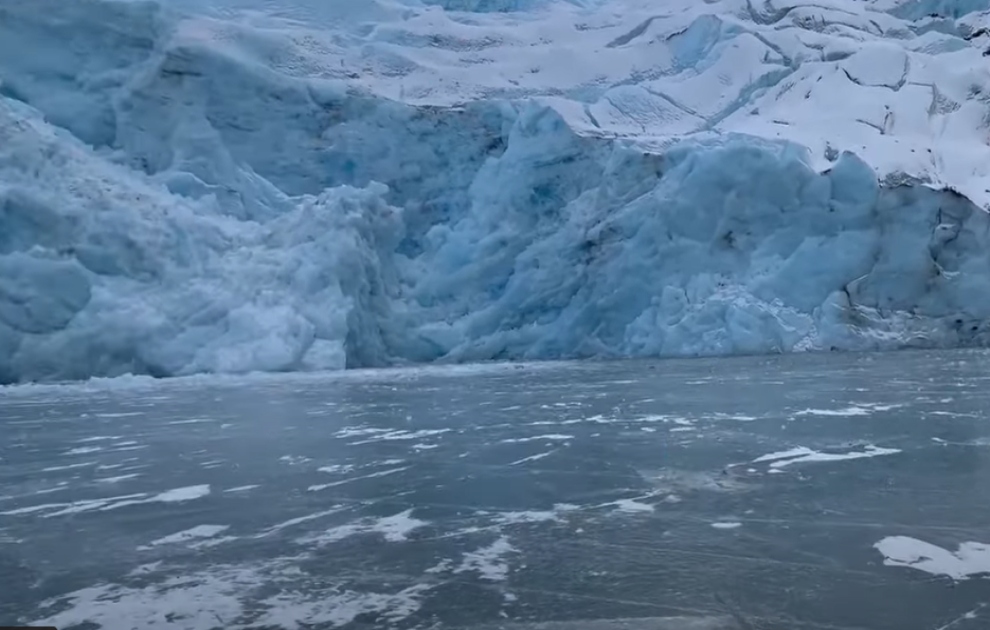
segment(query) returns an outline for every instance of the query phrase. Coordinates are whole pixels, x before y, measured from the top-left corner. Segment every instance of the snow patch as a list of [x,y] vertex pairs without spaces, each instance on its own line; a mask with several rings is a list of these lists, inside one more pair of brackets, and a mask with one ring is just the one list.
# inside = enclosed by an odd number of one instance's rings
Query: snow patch
[[963,580],[975,577],[990,577],[990,545],[973,542],[967,542],[960,544],[957,551],[953,552],[924,541],[905,536],[892,536],[883,539],[873,546],[884,556],[884,564],[890,566],[907,567],[934,575],[946,576],[956,580]]
[[506,556],[520,551],[511,545],[507,537],[502,536],[491,544],[471,552],[465,553],[460,564],[452,570],[454,574],[466,573],[476,573],[483,580],[494,582],[505,581],[508,577],[510,569]]
[[330,544],[352,536],[366,534],[379,534],[388,542],[404,542],[412,532],[430,523],[412,517],[412,509],[388,517],[360,519],[351,523],[336,527],[321,533],[301,539],[300,543]]
[[428,585],[415,585],[391,593],[361,592],[330,585],[311,596],[305,595],[293,558],[280,561],[253,565],[221,565],[173,577],[156,578],[165,568],[161,563],[139,566],[132,574],[151,584],[136,586],[113,584],[88,587],[45,602],[43,607],[52,611],[47,617],[32,621],[31,625],[69,627],[89,623],[108,630],[129,630],[136,628],[167,630],[174,627],[177,618],[185,630],[209,630],[220,625],[238,628],[261,627],[303,628],[313,624],[346,625],[362,614],[377,614],[392,622],[398,622],[417,611],[421,598],[431,590]]

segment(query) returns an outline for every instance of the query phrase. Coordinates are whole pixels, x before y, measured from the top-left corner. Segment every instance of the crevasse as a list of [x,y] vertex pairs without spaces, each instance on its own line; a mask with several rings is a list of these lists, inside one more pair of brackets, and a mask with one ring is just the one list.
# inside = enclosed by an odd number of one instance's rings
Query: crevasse
[[[904,139],[904,154],[924,146],[917,129],[856,122],[873,111],[850,113],[856,133],[831,123],[811,142],[808,112],[779,105],[831,81],[843,81],[852,102],[882,91],[909,126],[916,99],[902,65],[918,64],[916,55],[981,54],[959,35],[933,53],[902,53],[848,36],[852,3],[835,3],[848,17],[789,27],[822,39],[818,59],[802,58],[761,29],[808,9],[800,4],[754,17],[728,1],[719,13],[680,16],[683,30],[634,17],[600,39],[609,50],[664,40],[671,72],[654,85],[647,79],[559,90],[463,87],[471,98],[449,103],[446,93],[402,98],[346,66],[362,40],[375,78],[383,62],[411,86],[424,85],[421,41],[409,44],[421,15],[450,21],[452,50],[470,39],[456,29],[479,18],[403,2],[402,33],[387,18],[394,5],[363,5],[360,19],[320,40],[294,22],[181,14],[152,2],[13,0],[0,9],[0,382],[140,374],[336,369],[438,361],[692,355],[984,345],[990,308],[990,221],[974,200],[982,175],[972,170],[956,181],[943,160],[927,171],[876,147]],[[926,86],[927,125],[943,130],[975,118],[986,76],[966,70],[964,95],[950,84]],[[673,95],[679,83],[706,80],[710,72],[727,86],[709,110]],[[556,4],[448,3],[452,9],[532,11],[510,18],[529,23]],[[764,63],[736,84],[723,73],[725,58],[750,55]],[[566,16],[591,21],[602,3],[567,3]],[[778,116],[792,113],[790,136],[756,132]],[[981,141],[945,147],[977,157]],[[910,34],[897,8],[882,15]],[[841,138],[872,136],[862,150]]]

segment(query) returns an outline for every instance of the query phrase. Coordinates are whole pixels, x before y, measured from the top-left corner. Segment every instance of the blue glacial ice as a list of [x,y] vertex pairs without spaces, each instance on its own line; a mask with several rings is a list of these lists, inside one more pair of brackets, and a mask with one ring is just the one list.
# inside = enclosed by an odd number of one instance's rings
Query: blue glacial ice
[[602,2],[362,2],[314,5],[306,23],[265,3],[238,2],[194,15],[188,2],[8,0],[0,15],[0,382],[140,374],[336,369],[441,361],[702,355],[983,345],[990,341],[990,151],[986,118],[990,76],[981,65],[981,38],[970,38],[987,3],[965,3],[964,15],[908,21],[919,2],[783,2],[757,10],[743,2],[672,2],[664,14],[631,0],[621,16]]

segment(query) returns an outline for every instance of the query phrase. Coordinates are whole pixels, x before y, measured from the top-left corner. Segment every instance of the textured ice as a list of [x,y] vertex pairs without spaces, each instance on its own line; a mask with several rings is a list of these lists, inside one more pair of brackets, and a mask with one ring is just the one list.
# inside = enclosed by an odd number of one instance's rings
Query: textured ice
[[0,382],[115,376],[332,369],[429,362],[610,356],[677,356],[987,344],[990,303],[990,126],[986,115],[990,84],[984,56],[987,1],[899,0],[653,1],[641,0],[356,0],[344,2],[49,0],[7,0],[0,21]]

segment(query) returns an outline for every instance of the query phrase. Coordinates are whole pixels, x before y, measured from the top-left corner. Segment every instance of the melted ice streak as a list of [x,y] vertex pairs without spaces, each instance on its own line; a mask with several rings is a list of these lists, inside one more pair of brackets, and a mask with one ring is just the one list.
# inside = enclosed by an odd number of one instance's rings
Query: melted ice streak
[[245,492],[261,487],[258,485],[246,485],[242,486],[234,487],[223,490],[226,493],[236,493]]
[[44,504],[20,508],[0,513],[0,515],[24,515],[55,510],[42,516],[46,518],[69,515],[98,510],[104,511],[122,508],[128,506],[155,503],[175,503],[189,501],[210,495],[210,485],[199,485],[170,490],[150,497],[145,493],[140,493],[113,497],[62,503]]
[[500,443],[506,444],[513,443],[523,443],[539,441],[568,441],[574,439],[574,435],[558,434],[545,434],[541,435],[519,438],[511,438],[500,440]]
[[380,534],[387,542],[402,542],[407,540],[410,533],[430,523],[412,517],[413,510],[411,509],[391,516],[376,519],[372,518],[360,519],[351,523],[329,529],[322,533],[302,538],[299,542],[305,544],[330,544],[352,536],[364,534]]
[[770,462],[771,469],[780,469],[797,463],[830,462],[852,460],[902,453],[900,449],[878,447],[873,445],[866,445],[862,451],[853,451],[845,453],[827,453],[816,451],[806,447],[798,447],[784,451],[777,452],[765,455],[752,460],[752,463],[759,463]]
[[380,471],[361,476],[349,478],[329,483],[312,485],[307,488],[308,491],[314,492],[355,482],[357,481],[388,476],[410,469],[408,465],[403,467],[393,468]]
[[418,440],[423,438],[441,435],[450,431],[452,429],[436,429],[434,430],[420,430],[414,431],[396,430],[379,432],[375,431],[372,436],[364,440],[350,443],[349,445],[360,445],[373,443],[381,441],[397,441]]
[[819,409],[811,408],[798,411],[793,414],[795,417],[804,416],[834,416],[841,417],[864,416],[871,415],[876,412],[887,411],[905,406],[898,404],[865,404],[861,405],[853,405],[848,407],[836,409]]
[[336,506],[327,510],[306,515],[290,519],[275,525],[269,528],[256,537],[263,537],[297,525],[329,516],[343,511],[346,507],[340,506]]
[[883,539],[873,546],[884,556],[884,564],[890,566],[907,567],[934,575],[946,576],[956,580],[964,580],[976,576],[990,577],[990,544],[967,542],[960,544],[958,550],[954,552],[914,538],[903,536],[891,536]]
[[552,455],[557,451],[553,450],[542,453],[537,454],[519,459],[509,463],[508,465],[512,466],[519,465],[526,463],[538,461]]
[[42,469],[42,472],[55,472],[74,469],[87,467],[96,465],[98,462],[92,461],[94,462],[85,462],[73,464],[57,466],[47,467]]
[[128,474],[110,477],[98,478],[95,481],[99,483],[114,484],[119,483],[123,481],[135,478],[142,476],[137,473],[132,473]]
[[201,484],[203,485],[190,486],[166,491],[146,499],[138,500],[129,500],[111,504],[100,509],[104,510],[111,510],[133,505],[138,505],[152,503],[177,503],[189,501],[205,497],[211,493],[210,484]]
[[74,448],[70,450],[65,453],[67,455],[73,455],[88,454],[98,452],[104,449],[101,447],[91,446],[89,447],[80,447]]
[[187,419],[171,421],[166,423],[168,425],[176,425],[197,424],[210,423],[218,421],[212,418],[190,418],[192,419]]
[[154,540],[148,546],[141,549],[165,545],[171,545],[187,543],[199,539],[212,538],[229,529],[229,526],[215,525],[201,525]]

